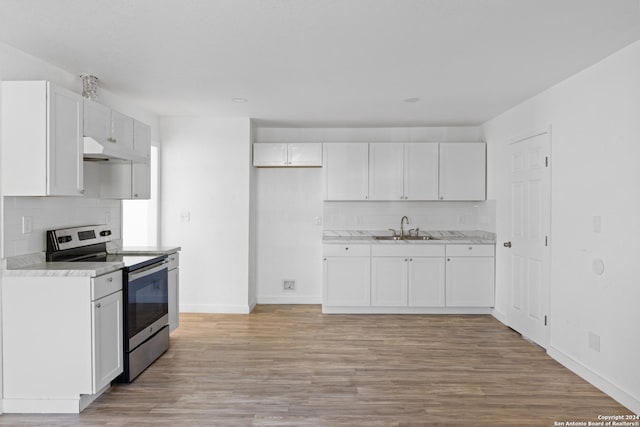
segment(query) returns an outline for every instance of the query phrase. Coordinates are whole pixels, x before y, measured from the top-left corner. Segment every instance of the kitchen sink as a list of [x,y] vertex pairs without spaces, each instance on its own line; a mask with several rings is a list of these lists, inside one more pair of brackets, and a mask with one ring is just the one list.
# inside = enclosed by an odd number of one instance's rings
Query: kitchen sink
[[406,236],[402,239],[405,240],[441,240],[432,236]]
[[435,238],[431,236],[406,236],[402,237],[398,236],[388,236],[384,235],[386,236],[375,236],[373,237],[377,240],[389,240],[393,241],[406,240],[440,240],[437,238]]

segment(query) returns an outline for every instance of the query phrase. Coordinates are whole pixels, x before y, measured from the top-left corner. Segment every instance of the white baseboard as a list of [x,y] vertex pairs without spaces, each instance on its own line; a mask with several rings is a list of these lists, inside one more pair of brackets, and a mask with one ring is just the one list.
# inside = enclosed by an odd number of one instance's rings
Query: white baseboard
[[322,312],[326,314],[490,314],[490,308],[480,307],[460,308],[440,307],[430,308],[408,307],[331,307],[323,305]]
[[554,359],[567,368],[611,397],[630,410],[635,414],[640,415],[640,400],[626,392],[608,380],[602,377],[581,363],[562,352],[550,346],[546,352]]
[[257,304],[322,304],[322,297],[320,296],[257,296]]
[[50,413],[66,414],[73,413],[80,413],[81,410],[80,399],[79,397],[75,399],[25,399],[3,398],[3,413],[37,413],[41,414]]
[[509,326],[508,319],[506,314],[494,308],[491,310],[491,314],[498,320],[502,323],[507,326]]
[[213,304],[180,304],[180,309],[178,310],[182,313],[209,313],[232,314],[249,314],[252,308],[248,305],[229,305],[219,304],[221,305]]

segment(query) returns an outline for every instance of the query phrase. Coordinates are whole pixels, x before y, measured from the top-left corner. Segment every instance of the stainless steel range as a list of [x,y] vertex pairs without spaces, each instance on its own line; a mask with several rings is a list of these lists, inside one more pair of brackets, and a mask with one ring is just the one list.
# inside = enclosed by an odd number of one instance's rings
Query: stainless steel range
[[108,255],[106,245],[111,239],[111,231],[107,225],[82,226],[47,231],[47,261],[84,262],[124,262],[123,272],[124,322],[124,371],[119,381],[129,383],[133,380],[168,349],[169,343],[168,310],[168,275],[166,255],[152,256]]

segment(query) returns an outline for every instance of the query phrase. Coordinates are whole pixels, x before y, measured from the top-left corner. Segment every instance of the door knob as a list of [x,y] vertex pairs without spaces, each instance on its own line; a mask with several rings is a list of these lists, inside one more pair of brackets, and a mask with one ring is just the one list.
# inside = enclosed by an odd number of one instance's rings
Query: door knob
[[508,242],[504,242],[503,245],[504,247],[511,248],[512,246],[512,244],[509,240]]

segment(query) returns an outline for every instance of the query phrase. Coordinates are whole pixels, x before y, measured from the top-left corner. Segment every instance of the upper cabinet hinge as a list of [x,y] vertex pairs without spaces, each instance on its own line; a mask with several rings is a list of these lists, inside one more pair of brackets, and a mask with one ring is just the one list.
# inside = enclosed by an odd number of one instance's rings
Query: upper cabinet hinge
[[545,167],[549,167],[549,157],[547,156],[545,156]]

